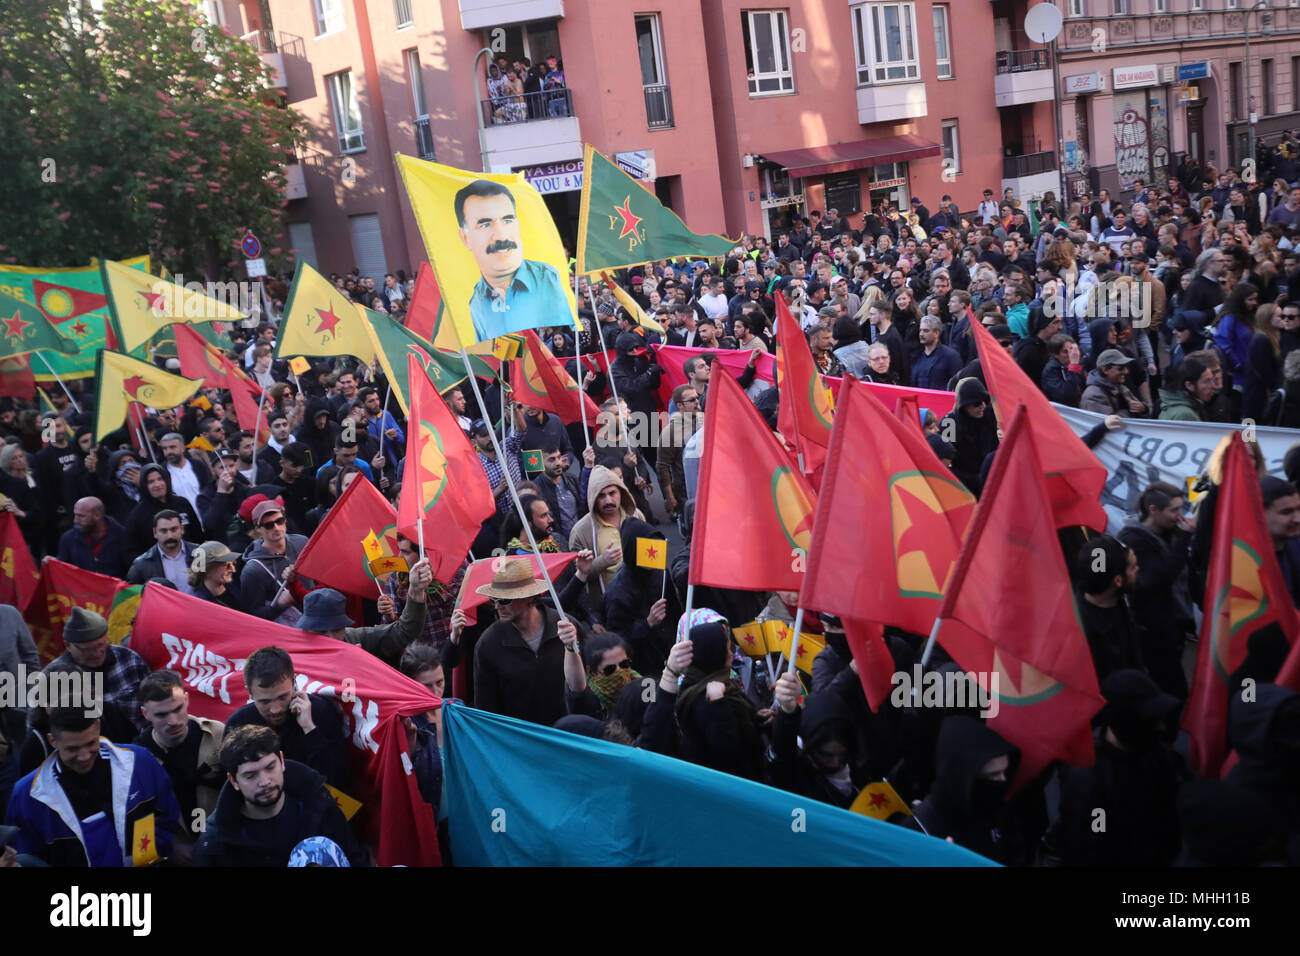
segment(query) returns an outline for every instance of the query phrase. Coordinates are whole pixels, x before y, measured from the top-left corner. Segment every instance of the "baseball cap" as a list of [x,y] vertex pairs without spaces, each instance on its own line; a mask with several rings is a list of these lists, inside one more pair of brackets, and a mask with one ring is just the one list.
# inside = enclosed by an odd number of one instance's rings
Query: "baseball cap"
[[1107,366],[1124,365],[1131,364],[1134,360],[1119,350],[1115,349],[1105,349],[1098,357],[1096,365],[1099,368]]
[[473,436],[481,434],[485,435],[489,433],[489,429],[487,423],[482,419],[477,419],[471,424],[470,433]]
[[920,198],[915,196],[910,199],[911,205],[921,205],[922,202]]
[[283,513],[283,507],[278,500],[272,499],[268,499],[257,504],[252,511],[252,520],[254,525],[260,525],[263,519],[267,514],[274,513]]

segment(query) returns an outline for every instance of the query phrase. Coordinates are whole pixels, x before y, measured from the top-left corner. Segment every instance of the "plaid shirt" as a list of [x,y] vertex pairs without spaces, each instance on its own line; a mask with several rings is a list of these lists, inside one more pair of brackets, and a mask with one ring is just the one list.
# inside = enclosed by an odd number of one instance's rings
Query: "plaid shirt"
[[[516,486],[524,480],[519,460],[519,454],[522,444],[522,436],[512,430],[504,442],[503,452],[510,471],[511,479]],[[506,478],[502,463],[499,459],[490,458],[480,452],[478,456],[487,476],[490,489],[494,488]],[[507,488],[497,499],[497,509],[500,514],[508,514],[513,507],[513,502]]]
[[[423,632],[417,640],[431,645],[441,654],[450,637],[451,630],[450,619],[455,607],[469,564],[467,560],[457,571],[449,585],[445,585],[435,580],[427,592],[426,618]],[[389,575],[385,584],[385,592],[394,599],[395,613],[399,617],[403,612],[406,600],[407,586],[398,582],[399,575],[395,573]]]
[[[104,705],[124,712],[138,729],[145,729],[148,725],[141,714],[137,694],[140,683],[151,673],[151,669],[141,656],[128,647],[109,644],[103,669],[104,677]],[[70,665],[78,671],[90,670],[79,665],[66,650],[53,664]]]

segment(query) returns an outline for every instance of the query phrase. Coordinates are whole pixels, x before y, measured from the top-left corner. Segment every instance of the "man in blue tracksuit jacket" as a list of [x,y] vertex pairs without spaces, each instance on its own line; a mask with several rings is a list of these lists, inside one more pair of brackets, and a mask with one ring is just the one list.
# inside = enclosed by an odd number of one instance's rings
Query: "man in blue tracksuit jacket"
[[133,745],[116,745],[99,735],[99,719],[85,717],[82,707],[51,710],[49,741],[54,750],[36,770],[21,779],[14,787],[6,818],[7,824],[20,828],[13,845],[18,852],[34,855],[52,866],[120,867],[146,864],[171,855],[174,830],[178,822],[178,807],[169,778],[160,763],[144,748]]

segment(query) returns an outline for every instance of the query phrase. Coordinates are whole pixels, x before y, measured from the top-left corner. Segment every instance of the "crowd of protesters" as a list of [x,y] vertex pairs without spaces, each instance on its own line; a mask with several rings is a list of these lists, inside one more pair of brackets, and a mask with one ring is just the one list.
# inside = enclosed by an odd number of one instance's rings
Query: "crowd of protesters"
[[[233,353],[267,388],[265,445],[217,389],[175,409],[152,409],[135,441],[127,429],[93,442],[92,389],[49,395],[50,411],[8,398],[0,408],[0,487],[31,551],[135,583],[155,582],[254,616],[355,643],[444,696],[456,669],[465,702],[490,711],[649,749],[848,808],[867,784],[886,779],[913,810],[890,821],[959,843],[1006,864],[1227,865],[1300,862],[1298,695],[1272,684],[1287,650],[1278,633],[1259,640],[1237,676],[1258,682],[1264,703],[1230,710],[1227,741],[1241,760],[1223,780],[1196,780],[1178,735],[1204,594],[1221,449],[1211,460],[1195,514],[1185,489],[1152,483],[1120,535],[1061,539],[1105,704],[1094,720],[1095,767],[1053,767],[1008,799],[1020,753],[969,709],[888,706],[871,713],[839,619],[830,614],[804,618],[827,644],[802,684],[789,670],[776,680],[738,649],[732,628],[757,620],[792,620],[798,594],[699,587],[685,617],[699,446],[709,419],[709,382],[725,349],[750,351],[740,383],[775,430],[777,390],[755,373],[758,353],[775,351],[775,296],[784,296],[822,374],[956,392],[950,428],[928,421],[930,447],[977,496],[999,437],[969,324],[980,321],[1051,400],[1108,415],[1095,440],[1132,418],[1300,425],[1300,300],[1289,297],[1300,252],[1300,188],[1187,163],[1173,179],[1139,187],[1127,205],[1106,193],[1029,204],[986,190],[976,213],[962,214],[945,195],[932,215],[921,203],[850,218],[816,211],[770,241],[748,237],[723,261],[659,262],[621,272],[616,279],[666,334],[646,331],[606,288],[580,286],[580,343],[566,324],[541,336],[600,407],[595,439],[490,383],[481,408],[466,385],[443,396],[477,453],[498,504],[466,558],[573,550],[579,556],[556,581],[557,609],[525,559],[499,563],[475,624],[455,604],[467,564],[448,582],[434,582],[413,541],[399,539],[412,570],[390,576],[378,601],[322,588],[294,573],[295,558],[351,481],[369,481],[391,501],[399,496],[407,428],[377,372],[349,359],[316,362],[300,377],[271,356],[283,290],[269,289],[269,323],[235,332]],[[165,844],[173,863],[285,865],[305,838],[327,838],[311,859],[368,859],[321,786],[347,784],[340,719],[333,701],[293,690],[293,661],[278,647],[259,650],[244,667],[249,701],[225,726],[187,717],[184,687],[107,637],[104,619],[78,608],[65,629],[66,650],[47,669],[103,672],[109,705],[99,721],[56,710],[0,712],[0,806],[8,802],[5,862],[116,865],[111,826],[72,832],[59,811],[125,813],[110,785],[120,772],[141,783],[162,823],[204,806],[213,824],[200,839],[177,827]],[[1283,479],[1259,473],[1269,531],[1293,602],[1300,593],[1300,453],[1292,449]],[[403,316],[411,288],[400,272],[383,281],[336,275],[334,282],[359,303]],[[408,728],[422,795],[438,805],[440,725],[421,720]],[[0,671],[40,665],[18,613],[0,615]],[[662,539],[674,519],[684,540],[661,573],[629,561],[639,539]],[[658,344],[697,348],[664,410]],[[888,630],[886,640],[899,672],[919,661],[923,636]],[[668,411],[659,441],[637,441],[630,420]],[[522,450],[541,450],[541,470],[526,470]],[[956,667],[940,650],[927,666],[945,672]],[[1109,826],[1096,831],[1093,808],[1107,808]],[[1100,572],[1089,558],[1100,546],[1110,557]],[[507,482],[520,492],[524,520],[515,511]],[[1283,169],[1294,149],[1273,151]]]

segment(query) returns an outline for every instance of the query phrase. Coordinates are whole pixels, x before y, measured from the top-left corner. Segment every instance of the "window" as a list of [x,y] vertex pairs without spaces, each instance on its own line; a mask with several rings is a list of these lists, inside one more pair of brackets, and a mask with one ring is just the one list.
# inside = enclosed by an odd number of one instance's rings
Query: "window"
[[1238,62],[1229,63],[1229,80],[1231,103],[1231,119],[1235,121],[1241,119],[1244,114],[1244,104],[1242,76],[1242,64]]
[[635,26],[643,87],[666,85],[659,19],[657,14],[635,16]]
[[1129,12],[1128,6],[1129,6],[1128,0],[1113,0],[1113,13],[1116,15],[1127,15]]
[[1231,10],[1238,8],[1238,0],[1226,0],[1225,8]]
[[826,209],[836,209],[842,215],[853,215],[862,210],[861,187],[860,175],[856,170],[848,173],[826,177],[824,181],[824,205]]
[[365,149],[360,110],[350,71],[345,71],[328,77],[329,86],[334,113],[340,153],[358,152]]
[[789,53],[786,12],[782,10],[770,11],[742,11],[742,18],[749,89],[751,96],[793,92],[793,74]]
[[937,77],[941,79],[953,78],[953,74],[949,38],[949,23],[948,6],[944,4],[935,4],[932,8],[935,41]]
[[1191,0],[1191,7],[1193,11],[1203,10],[1204,6],[1204,0]]
[[1276,114],[1275,101],[1274,72],[1274,60],[1270,59],[1261,60],[1261,86],[1263,95],[1262,110],[1263,115],[1270,116]]
[[1085,4],[1085,0],[1069,0],[1069,17],[1082,17],[1086,15]]
[[1167,0],[1154,0],[1154,13],[1161,14],[1167,12]]
[[852,7],[859,84],[914,80],[919,78],[919,67],[914,16],[914,3],[876,3]]
[[945,170],[949,169],[957,173],[961,173],[961,162],[957,119],[947,119],[942,121],[942,147]]
[[412,93],[414,110],[417,118],[427,118],[428,110],[422,74],[419,54],[417,49],[411,49],[406,51],[405,57],[409,83]]
[[217,26],[225,26],[225,16],[222,0],[202,0],[202,12],[210,24]]
[[314,0],[317,20],[318,35],[325,35],[341,31],[345,28],[343,0]]
[[394,4],[395,19],[397,29],[405,29],[413,26],[413,18],[411,8],[410,0],[393,0]]

